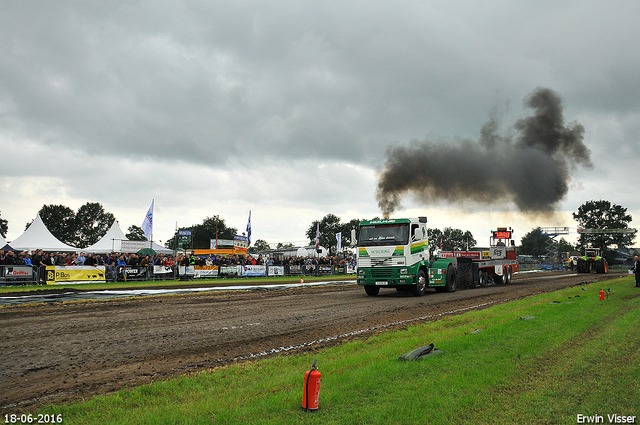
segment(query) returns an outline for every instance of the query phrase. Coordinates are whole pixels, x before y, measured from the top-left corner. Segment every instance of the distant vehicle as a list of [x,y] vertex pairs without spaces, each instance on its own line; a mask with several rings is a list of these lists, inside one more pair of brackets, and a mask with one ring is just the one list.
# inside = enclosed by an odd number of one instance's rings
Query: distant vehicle
[[589,273],[593,272],[598,273],[607,273],[608,269],[608,265],[606,259],[602,257],[599,248],[585,248],[585,255],[578,258],[577,263],[577,273]]

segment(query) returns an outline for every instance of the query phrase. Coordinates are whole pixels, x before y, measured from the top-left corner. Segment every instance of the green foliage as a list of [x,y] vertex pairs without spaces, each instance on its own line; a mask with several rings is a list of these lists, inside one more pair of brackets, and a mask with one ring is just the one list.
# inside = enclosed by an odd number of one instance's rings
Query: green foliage
[[76,241],[75,245],[81,249],[94,244],[105,235],[115,220],[115,216],[111,213],[106,212],[100,203],[87,203],[78,209],[76,216]]
[[[43,205],[39,212],[40,217],[47,228],[56,238],[64,243],[81,248],[84,248],[95,243],[105,235],[115,220],[115,216],[111,213],[105,211],[103,207],[100,203],[94,203],[88,202],[81,206],[76,213],[69,207],[61,205]],[[32,222],[26,224],[25,230],[30,226]]]
[[260,239],[257,239],[248,250],[249,253],[256,253],[267,250],[271,249],[271,248],[268,243],[264,240]]
[[146,241],[147,239],[145,236],[144,231],[142,228],[135,225],[131,225],[128,229],[128,233],[125,235],[129,240],[136,241]]
[[[71,208],[61,205],[43,205],[39,212],[40,217],[47,228],[57,239],[66,244],[73,245],[76,243],[76,237],[77,227],[75,213]],[[31,224],[31,222],[26,224],[25,231]]]
[[441,247],[445,251],[458,251],[470,249],[475,246],[476,246],[477,242],[470,231],[463,231],[460,229],[456,229],[448,227],[442,231],[436,228],[428,228],[429,248],[430,254],[433,255],[433,252]]
[[[357,219],[353,219],[346,223],[340,223],[340,218],[332,214],[328,214],[319,221],[320,225],[319,226],[320,236],[319,241],[320,245],[328,249],[331,253],[335,254],[337,246],[336,234],[341,232],[341,245],[344,249],[352,244],[351,233],[352,228],[357,230],[361,220]],[[306,233],[309,240],[310,245],[314,245],[315,243],[318,220],[312,222]]]
[[[233,240],[237,232],[236,228],[226,226],[225,221],[218,216],[214,216],[210,217],[206,217],[201,224],[194,225],[182,228],[179,230],[191,230],[192,234],[190,246],[184,248],[197,249],[210,249],[210,240],[221,239]],[[166,242],[166,246],[171,248],[175,247],[178,235],[176,231],[176,234]]]
[[[579,227],[585,229],[628,229],[632,219],[631,215],[627,214],[627,208],[617,205],[605,200],[594,201],[590,200],[581,205],[576,212],[572,214],[574,219],[578,222]],[[577,244],[582,248],[589,245],[606,250],[612,245],[616,245],[620,248],[626,247],[632,244],[635,237],[633,234],[591,234],[581,233]]]
[[526,255],[541,256],[546,254],[546,245],[549,239],[549,237],[542,234],[542,230],[541,227],[537,227],[532,230],[523,236],[521,241],[521,245],[518,250],[518,254]]
[[8,231],[8,222],[6,219],[2,219],[0,216],[0,235],[5,238]]
[[442,246],[444,246],[443,234],[441,230],[437,228],[428,228],[427,230],[428,234],[429,250],[430,255],[433,255],[436,249],[440,249],[441,243],[442,240]]
[[558,252],[569,252],[574,251],[576,250],[575,246],[574,246],[568,242],[563,238],[561,238],[558,242],[557,246],[558,250]]

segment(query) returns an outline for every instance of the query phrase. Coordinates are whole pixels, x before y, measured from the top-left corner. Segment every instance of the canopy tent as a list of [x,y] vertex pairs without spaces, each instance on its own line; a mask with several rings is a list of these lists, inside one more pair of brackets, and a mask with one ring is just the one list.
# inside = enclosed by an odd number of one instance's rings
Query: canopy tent
[[[163,254],[167,255],[168,254],[173,254],[174,251],[170,249],[164,247],[154,242],[151,243],[151,248],[158,254]],[[148,247],[150,241],[146,241],[144,246]]]
[[[84,252],[100,254],[115,252],[125,252],[129,253],[136,252],[144,248],[149,248],[150,242],[148,241],[130,241],[125,235],[120,228],[117,220],[114,220],[113,224],[103,238],[94,244],[81,250]],[[153,242],[152,248],[156,253],[167,254],[173,254],[172,250],[163,247]]]
[[114,220],[113,224],[104,236],[94,244],[83,249],[82,251],[85,252],[100,254],[115,252],[120,252],[120,248],[122,240],[128,240],[120,228],[117,220]]
[[5,253],[9,251],[13,251],[14,253],[18,253],[22,251],[12,248],[9,244],[5,244],[0,250],[3,250]]
[[46,227],[38,213],[29,228],[20,236],[9,244],[15,249],[22,250],[28,250],[32,251],[37,249],[41,249],[45,251],[57,251],[76,252],[80,249],[66,244],[58,240]]

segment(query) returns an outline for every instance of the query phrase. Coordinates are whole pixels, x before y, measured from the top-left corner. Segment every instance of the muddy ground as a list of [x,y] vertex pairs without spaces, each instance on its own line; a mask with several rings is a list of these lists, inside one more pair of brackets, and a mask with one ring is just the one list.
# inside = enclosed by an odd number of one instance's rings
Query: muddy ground
[[439,314],[457,314],[472,308],[481,308],[539,293],[620,276],[614,272],[605,275],[552,272],[516,275],[512,284],[447,293],[428,292],[423,298],[384,288],[377,297],[368,297],[361,286],[347,285],[290,289],[161,296],[109,301],[63,303],[23,307],[0,308],[0,352],[3,358],[0,374],[0,409],[2,414],[29,412],[44,404],[61,403],[241,361],[317,349],[341,343],[349,339],[367,337],[373,333],[437,319]]

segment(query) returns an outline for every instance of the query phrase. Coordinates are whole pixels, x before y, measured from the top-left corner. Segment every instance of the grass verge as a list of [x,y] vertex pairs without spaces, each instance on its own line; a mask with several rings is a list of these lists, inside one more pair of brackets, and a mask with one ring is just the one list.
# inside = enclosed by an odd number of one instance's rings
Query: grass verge
[[[631,276],[548,293],[411,327],[398,332],[382,332],[364,340],[354,341],[309,355],[283,356],[213,370],[131,389],[73,404],[46,407],[40,413],[62,415],[66,424],[175,424],[179,423],[266,424],[575,424],[579,415],[600,415],[607,424],[609,414],[636,416],[635,423],[640,423],[640,289],[634,288]],[[313,414],[301,411],[303,376],[315,357],[322,375],[319,410]],[[431,342],[445,353],[414,362],[397,361],[400,355]],[[611,289],[606,300],[600,301],[597,293],[602,287]]]

